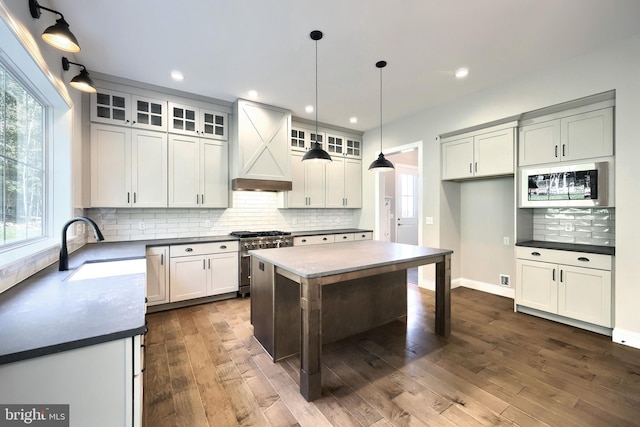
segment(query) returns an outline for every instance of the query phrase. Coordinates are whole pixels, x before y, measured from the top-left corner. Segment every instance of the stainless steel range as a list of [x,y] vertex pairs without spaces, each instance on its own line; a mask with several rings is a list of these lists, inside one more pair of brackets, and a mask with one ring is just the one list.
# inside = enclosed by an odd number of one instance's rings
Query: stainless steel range
[[240,275],[239,294],[244,297],[248,293],[250,293],[250,281],[251,279],[249,250],[293,246],[293,239],[290,232],[276,231],[260,231],[256,232],[250,231],[235,231],[230,233],[233,236],[239,238],[240,248]]

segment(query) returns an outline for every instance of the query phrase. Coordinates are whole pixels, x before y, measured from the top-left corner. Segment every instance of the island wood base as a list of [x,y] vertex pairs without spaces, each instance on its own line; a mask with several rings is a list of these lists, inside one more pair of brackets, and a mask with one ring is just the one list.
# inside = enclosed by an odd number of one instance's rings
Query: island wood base
[[[300,392],[308,402],[321,397],[321,361],[322,345],[389,322],[406,315],[407,299],[406,270],[410,268],[432,263],[436,263],[436,334],[446,337],[450,334],[450,265],[452,251],[375,241],[337,244],[320,260],[320,250],[309,247],[270,249],[251,251],[251,319],[254,329],[254,336],[275,361],[300,352]],[[354,265],[354,254],[367,259],[369,263]]]

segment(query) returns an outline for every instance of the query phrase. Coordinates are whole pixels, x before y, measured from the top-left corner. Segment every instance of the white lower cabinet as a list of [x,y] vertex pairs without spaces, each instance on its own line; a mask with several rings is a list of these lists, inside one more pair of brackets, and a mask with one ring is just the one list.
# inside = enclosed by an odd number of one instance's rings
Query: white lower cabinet
[[169,246],[162,246],[160,247],[150,247],[146,249],[146,262],[147,302],[149,306],[161,304],[169,302],[168,286],[169,272]]
[[135,336],[6,364],[0,366],[0,401],[4,404],[38,405],[45,404],[69,404],[69,426],[74,427],[90,426],[100,427],[125,426],[138,427],[142,425],[142,391],[143,359],[141,343],[141,336]]
[[239,246],[237,241],[193,244],[185,245],[170,245],[169,250],[170,257],[169,276],[169,302],[175,302],[237,291],[239,282],[238,270],[239,262],[238,257]]
[[332,234],[315,235],[305,236],[298,236],[294,237],[294,246],[298,246],[322,244],[346,242],[361,240],[371,240],[373,237],[373,233],[369,231],[365,231],[363,232]]
[[516,306],[522,306],[609,328],[613,326],[612,299],[612,257],[607,255],[522,247],[516,247]]

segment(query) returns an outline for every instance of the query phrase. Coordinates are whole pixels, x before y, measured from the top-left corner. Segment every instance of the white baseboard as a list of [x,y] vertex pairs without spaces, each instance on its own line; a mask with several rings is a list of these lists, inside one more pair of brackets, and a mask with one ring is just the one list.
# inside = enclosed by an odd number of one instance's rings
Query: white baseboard
[[[513,288],[482,282],[461,278],[451,280],[451,288],[453,289],[461,286],[489,293],[514,299],[515,297],[515,289]],[[422,288],[435,291],[435,282],[430,280],[422,280],[419,277],[419,286]]]
[[614,328],[612,334],[612,341],[621,344],[639,349],[640,349],[640,333],[621,329],[619,328]]

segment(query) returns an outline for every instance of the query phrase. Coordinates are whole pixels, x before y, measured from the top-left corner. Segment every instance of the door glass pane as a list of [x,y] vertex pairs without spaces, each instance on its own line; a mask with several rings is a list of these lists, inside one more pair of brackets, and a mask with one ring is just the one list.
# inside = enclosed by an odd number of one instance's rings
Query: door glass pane
[[223,126],[224,124],[224,117],[220,115],[216,115],[218,116],[215,116],[215,124]]
[[157,126],[162,127],[163,123],[162,122],[162,117],[160,116],[151,116],[151,123],[153,126]]
[[113,96],[112,98],[113,102],[113,106],[116,107],[121,108],[125,108],[125,98],[123,97],[117,96]]
[[415,216],[414,210],[414,206],[415,184],[414,176],[409,174],[400,174],[401,186],[401,193],[400,197],[401,205],[401,217],[406,218],[411,218]]
[[138,100],[137,103],[137,111],[144,112],[148,112],[149,110],[149,104],[146,102]]
[[149,115],[147,114],[142,113],[138,113],[137,118],[137,122],[143,124],[149,124]]
[[173,111],[173,117],[178,118],[184,118],[184,110],[180,108],[175,108],[174,106]]
[[184,123],[183,121],[178,119],[174,119],[173,122],[173,128],[176,129],[183,129]]
[[191,110],[185,110],[185,115],[187,120],[195,120],[195,111]]
[[97,109],[97,115],[98,117],[107,118],[111,118],[111,112],[110,108],[106,107],[102,107],[98,106]]
[[162,113],[162,105],[160,104],[155,103],[151,103],[151,113],[161,115]]
[[124,121],[125,119],[125,112],[124,110],[114,109],[113,112],[113,119],[118,120]]
[[96,101],[98,105],[110,105],[110,97],[108,94],[98,93],[97,92],[96,96],[97,101]]

